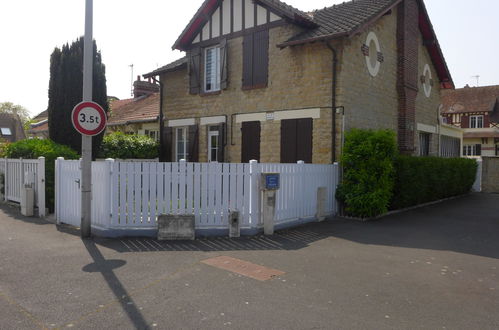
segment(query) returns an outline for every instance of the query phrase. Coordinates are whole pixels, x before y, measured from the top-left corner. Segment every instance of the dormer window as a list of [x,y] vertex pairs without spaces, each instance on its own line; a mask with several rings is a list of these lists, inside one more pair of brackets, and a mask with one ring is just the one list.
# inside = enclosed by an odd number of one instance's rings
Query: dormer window
[[483,115],[476,115],[474,116],[470,116],[470,128],[483,128],[484,126],[484,124]]
[[204,91],[209,92],[220,91],[221,76],[220,53],[220,46],[212,47],[204,49],[205,66],[204,64],[205,71],[204,84]]

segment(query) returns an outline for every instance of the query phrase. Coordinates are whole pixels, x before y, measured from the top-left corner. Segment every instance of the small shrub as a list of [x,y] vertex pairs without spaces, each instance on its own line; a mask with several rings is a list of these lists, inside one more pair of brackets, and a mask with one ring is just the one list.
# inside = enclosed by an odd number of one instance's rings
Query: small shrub
[[48,139],[27,139],[9,144],[5,148],[5,157],[12,158],[37,159],[39,157],[45,157],[46,161],[45,171],[46,189],[46,207],[48,207],[51,212],[54,210],[54,195],[55,161],[57,157],[63,157],[66,159],[78,159],[80,155],[67,146],[58,144]]
[[159,145],[155,140],[147,136],[142,136],[134,134],[130,135],[119,132],[115,132],[104,137],[99,155],[99,157],[104,158],[127,159],[152,159],[158,157]]
[[353,129],[345,135],[344,151],[341,160],[344,172],[343,181],[338,188],[337,195],[339,200],[344,203],[346,213],[352,216],[364,218],[374,217],[387,212],[392,195],[394,182],[394,169],[393,162],[398,152],[394,131],[384,130],[377,131]]
[[450,197],[464,194],[470,191],[475,179],[477,167],[476,161],[471,159],[455,158],[419,157],[401,156],[395,160],[396,177],[393,198],[391,202],[391,209],[399,209]]

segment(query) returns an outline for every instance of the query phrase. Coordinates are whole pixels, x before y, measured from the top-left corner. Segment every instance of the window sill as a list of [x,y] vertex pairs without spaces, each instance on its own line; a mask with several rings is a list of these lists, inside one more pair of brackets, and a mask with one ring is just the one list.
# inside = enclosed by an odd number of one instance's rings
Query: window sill
[[221,94],[221,90],[217,90],[219,91],[206,92],[200,93],[201,98],[202,97],[215,95],[219,95]]
[[260,85],[248,86],[243,86],[241,89],[244,91],[250,90],[259,89],[267,88],[269,86],[266,84],[258,84]]

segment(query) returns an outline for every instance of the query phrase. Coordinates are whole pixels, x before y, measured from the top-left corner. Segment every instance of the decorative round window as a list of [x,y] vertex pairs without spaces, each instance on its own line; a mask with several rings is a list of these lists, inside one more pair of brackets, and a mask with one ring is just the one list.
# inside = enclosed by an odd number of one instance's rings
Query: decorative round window
[[429,64],[425,64],[423,72],[423,76],[421,78],[425,95],[428,99],[430,97],[432,89],[433,84],[432,75]]
[[370,32],[367,36],[366,42],[363,48],[363,52],[365,57],[368,70],[371,76],[374,77],[379,73],[381,62],[383,62],[383,54],[382,56],[379,40],[374,32]]

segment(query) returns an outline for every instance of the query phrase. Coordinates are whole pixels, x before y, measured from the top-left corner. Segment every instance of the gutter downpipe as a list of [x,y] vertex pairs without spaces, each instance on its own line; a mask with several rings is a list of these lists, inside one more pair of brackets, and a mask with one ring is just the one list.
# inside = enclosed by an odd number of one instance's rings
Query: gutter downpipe
[[160,97],[159,118],[159,131],[160,139],[158,157],[159,155],[159,161],[162,162],[166,161],[165,155],[163,154],[164,136],[163,131],[164,133],[164,126],[163,105],[163,90],[164,84],[154,76],[152,78],[154,82],[159,84],[160,88]]
[[[332,105],[332,155],[331,160],[333,164],[336,162],[336,95],[337,73],[337,61],[338,63],[337,55],[337,51],[331,46],[329,42],[326,42],[326,46],[331,50],[333,56],[332,67],[332,85],[331,89],[332,102],[331,107]],[[344,134],[344,132],[341,133]]]

